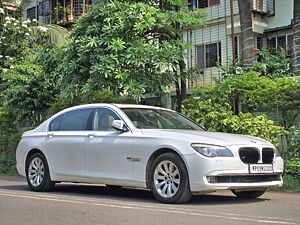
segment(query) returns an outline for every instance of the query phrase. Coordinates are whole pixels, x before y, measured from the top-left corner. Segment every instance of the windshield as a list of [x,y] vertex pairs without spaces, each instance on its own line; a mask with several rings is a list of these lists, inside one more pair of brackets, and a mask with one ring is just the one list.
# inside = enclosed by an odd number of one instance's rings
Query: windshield
[[184,117],[178,113],[170,111],[157,109],[134,108],[123,108],[123,110],[137,128],[144,129],[177,129],[200,130],[205,130],[195,123]]

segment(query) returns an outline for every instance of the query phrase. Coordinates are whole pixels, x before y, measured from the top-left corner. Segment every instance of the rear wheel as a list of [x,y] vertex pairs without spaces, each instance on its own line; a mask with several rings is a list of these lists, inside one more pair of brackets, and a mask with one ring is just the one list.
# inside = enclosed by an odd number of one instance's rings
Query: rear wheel
[[39,153],[35,153],[28,159],[26,169],[26,174],[27,182],[30,188],[35,191],[49,191],[53,189],[55,185],[55,183],[51,181],[50,176],[48,165],[46,159],[43,154]]
[[233,194],[235,194],[237,197],[242,198],[255,198],[259,197],[265,193],[266,189],[262,189],[264,190],[250,191],[242,191],[232,190]]
[[191,198],[192,194],[190,190],[188,175],[187,170],[184,163],[181,158],[177,155],[173,153],[164,153],[156,158],[151,167],[150,172],[150,176],[151,184],[150,182],[151,189],[156,199],[164,203],[182,203],[187,201]]

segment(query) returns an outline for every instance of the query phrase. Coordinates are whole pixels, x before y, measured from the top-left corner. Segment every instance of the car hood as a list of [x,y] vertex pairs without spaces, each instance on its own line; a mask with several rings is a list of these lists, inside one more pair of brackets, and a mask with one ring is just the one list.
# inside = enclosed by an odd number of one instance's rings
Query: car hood
[[245,135],[235,134],[216,132],[201,131],[191,130],[159,129],[142,129],[143,134],[147,136],[160,137],[164,138],[179,139],[192,142],[193,143],[199,143],[217,145],[223,146],[236,145],[252,145],[254,144],[271,145],[271,143],[263,139],[256,137]]

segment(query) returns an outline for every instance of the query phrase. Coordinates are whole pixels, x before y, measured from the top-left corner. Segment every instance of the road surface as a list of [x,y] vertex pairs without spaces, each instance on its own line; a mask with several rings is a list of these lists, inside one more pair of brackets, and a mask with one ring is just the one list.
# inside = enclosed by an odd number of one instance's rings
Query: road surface
[[219,192],[212,194],[193,196],[190,202],[184,204],[174,205],[162,204],[157,202],[152,195],[150,191],[131,189],[121,189],[114,192],[103,185],[73,184],[67,183],[57,184],[54,192],[40,193],[30,191],[23,177],[13,177],[0,175],[0,225],[51,225],[62,224],[66,225],[70,224],[75,225],[83,224],[92,225],[113,225],[117,224],[126,225],[171,225],[175,224],[182,225],[192,224],[211,225],[226,224],[224,225],[283,224],[300,224],[300,193],[284,193],[268,192],[258,199],[254,200],[242,200],[237,198],[228,191]]

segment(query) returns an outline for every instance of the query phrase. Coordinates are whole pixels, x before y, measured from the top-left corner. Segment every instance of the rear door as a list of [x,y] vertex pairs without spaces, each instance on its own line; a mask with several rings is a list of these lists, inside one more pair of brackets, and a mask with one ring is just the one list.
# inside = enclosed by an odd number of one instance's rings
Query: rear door
[[56,118],[50,122],[49,127],[49,131],[47,132],[46,143],[46,150],[47,158],[50,168],[55,175],[60,176],[85,177],[85,162],[84,145],[85,139],[87,135],[87,126],[88,122],[92,109],[90,108],[85,108],[71,111],[64,114]]

